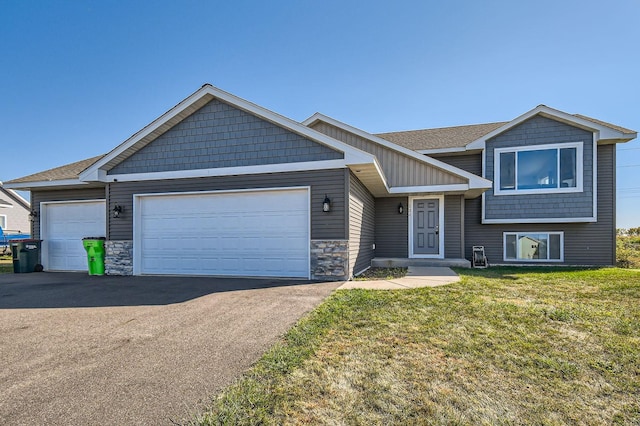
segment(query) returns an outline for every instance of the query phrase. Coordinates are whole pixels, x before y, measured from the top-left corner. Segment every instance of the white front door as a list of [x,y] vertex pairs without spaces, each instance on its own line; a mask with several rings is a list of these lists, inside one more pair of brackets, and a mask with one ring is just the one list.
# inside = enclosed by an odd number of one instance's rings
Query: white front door
[[138,274],[294,277],[309,278],[309,229],[310,225],[308,188],[297,189],[150,195],[136,195],[134,235],[134,273]]
[[104,237],[106,232],[106,209],[104,200],[97,201],[41,203],[41,229],[42,249],[42,260],[45,270],[54,271],[88,271],[87,256],[83,246],[82,239],[86,237]]

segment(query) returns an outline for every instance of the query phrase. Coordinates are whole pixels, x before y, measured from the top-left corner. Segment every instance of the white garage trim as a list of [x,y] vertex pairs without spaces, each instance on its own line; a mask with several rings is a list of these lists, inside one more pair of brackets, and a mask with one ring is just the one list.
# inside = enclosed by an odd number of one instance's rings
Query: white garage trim
[[[249,276],[310,278],[310,245],[311,225],[310,186],[231,190],[176,192],[133,194],[133,275],[194,275]],[[265,225],[262,229],[257,223]]]
[[[44,269],[52,271],[88,271],[86,256],[82,243],[82,237],[106,237],[106,202],[103,198],[95,200],[62,201],[40,202],[40,237],[43,241],[41,247],[41,258]],[[63,230],[53,229],[52,219],[58,221],[56,225],[67,221],[72,225]],[[91,210],[87,216],[86,211],[76,216],[70,214],[74,207],[86,207]],[[63,216],[64,220],[59,220],[58,213],[53,214],[53,209],[65,207],[71,208]]]

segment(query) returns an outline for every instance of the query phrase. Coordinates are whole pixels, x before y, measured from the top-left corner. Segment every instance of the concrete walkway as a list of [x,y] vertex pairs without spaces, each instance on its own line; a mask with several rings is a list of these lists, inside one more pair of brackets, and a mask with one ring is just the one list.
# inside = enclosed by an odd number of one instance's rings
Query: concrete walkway
[[344,289],[375,289],[382,290],[407,289],[425,287],[433,287],[445,285],[459,281],[460,278],[454,271],[447,267],[425,267],[409,266],[407,275],[405,277],[392,280],[348,281],[338,288],[339,290]]

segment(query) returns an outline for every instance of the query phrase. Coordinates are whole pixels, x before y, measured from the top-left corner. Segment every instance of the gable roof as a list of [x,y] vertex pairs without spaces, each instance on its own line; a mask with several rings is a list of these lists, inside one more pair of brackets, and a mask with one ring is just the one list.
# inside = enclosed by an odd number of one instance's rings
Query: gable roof
[[610,123],[599,120],[594,118],[579,114],[573,114],[575,117],[589,121],[597,124],[603,126],[616,130],[624,134],[636,134],[637,132],[633,130],[620,126]]
[[4,187],[2,182],[0,182],[0,194],[5,198],[0,198],[0,207],[10,208],[14,207],[14,204],[17,204],[28,210],[30,209],[30,203],[21,196],[15,191]]
[[[83,181],[109,181],[106,172],[147,145],[212,100],[217,99],[307,138],[313,141],[329,147],[344,154],[344,161],[348,164],[375,164],[375,157],[369,154],[306,127],[295,121],[217,88],[209,84],[205,84],[198,90],[125,141],[81,172],[79,178]],[[187,173],[175,173],[176,177],[189,177]],[[247,170],[255,166],[246,166]]]
[[[496,135],[494,131],[500,133],[523,121],[521,117],[529,118],[537,113],[580,127],[603,132],[605,137],[601,133],[600,140],[609,140],[613,142],[624,142],[638,137],[636,131],[580,114],[568,114],[540,104],[538,107],[511,121],[437,128],[381,133],[374,135],[381,138],[410,149],[426,154],[444,152],[452,152],[469,150],[468,145],[475,141],[483,138],[487,139]],[[497,130],[505,126],[501,131]],[[488,136],[491,132],[492,136]]]
[[39,184],[35,186],[49,186],[48,183],[52,186],[56,186],[66,184],[81,184],[78,178],[79,174],[88,167],[94,164],[99,160],[104,157],[104,154],[61,166],[5,182],[15,188],[26,188],[34,186],[34,183]]
[[[492,187],[492,182],[486,179],[430,157],[420,154],[413,150],[400,146],[359,129],[319,113],[316,113],[302,122],[306,126],[312,126],[319,122],[323,122],[339,128],[353,134],[389,149],[400,153],[416,161],[445,171],[458,176],[468,181],[468,183],[463,191],[469,197],[474,197],[479,195],[483,192]],[[401,188],[390,188],[389,193],[403,193],[412,191],[407,187]],[[422,188],[422,192],[434,192],[438,189]],[[445,187],[440,190],[446,190]],[[413,192],[417,192],[414,188]]]
[[527,112],[473,141],[464,146],[465,150],[485,149],[486,141],[518,125],[532,117],[538,115],[558,121],[596,133],[598,143],[611,143],[626,142],[637,137],[637,132],[587,117],[570,114],[564,112],[544,105],[540,105],[535,108]]

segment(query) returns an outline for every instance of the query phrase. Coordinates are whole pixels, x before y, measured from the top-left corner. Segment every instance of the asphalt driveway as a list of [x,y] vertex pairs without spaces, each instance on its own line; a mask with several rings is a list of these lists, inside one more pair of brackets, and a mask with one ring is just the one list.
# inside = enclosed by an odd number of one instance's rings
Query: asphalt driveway
[[305,313],[314,308],[340,284],[248,279],[162,277],[90,277],[84,274],[56,273],[0,274],[0,423],[13,425],[26,424],[169,424],[182,421],[199,412],[208,401],[246,369]]

